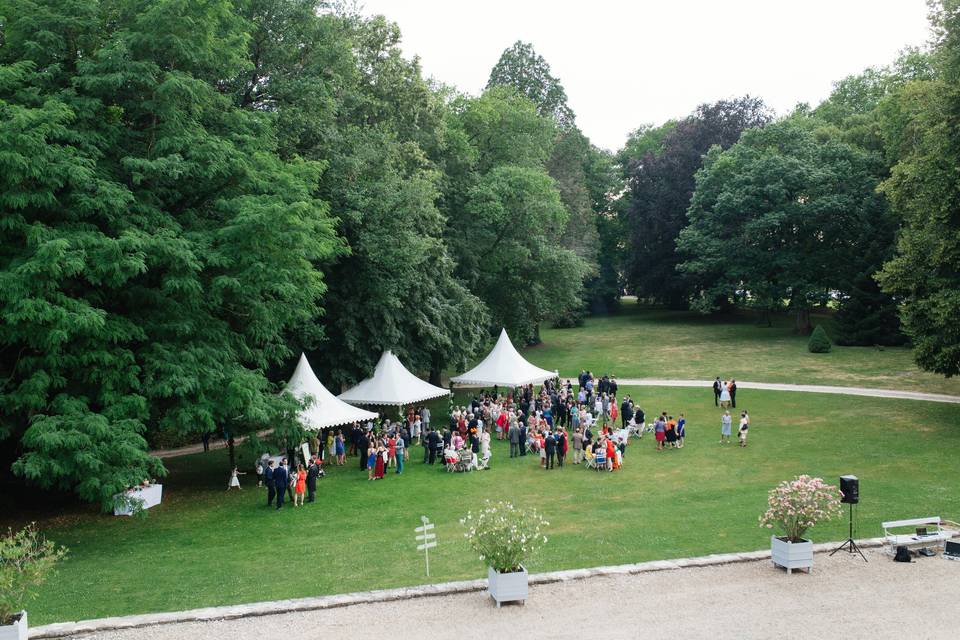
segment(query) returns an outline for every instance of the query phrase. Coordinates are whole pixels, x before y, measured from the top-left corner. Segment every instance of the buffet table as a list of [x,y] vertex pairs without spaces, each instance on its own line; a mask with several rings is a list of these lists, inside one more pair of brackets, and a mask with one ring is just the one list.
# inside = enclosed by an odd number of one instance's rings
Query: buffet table
[[[128,496],[133,500],[142,502],[142,509],[148,509],[161,503],[162,495],[162,484],[154,484],[147,487],[136,487],[123,493]],[[133,515],[133,505],[125,504],[116,504],[114,510],[114,515]]]

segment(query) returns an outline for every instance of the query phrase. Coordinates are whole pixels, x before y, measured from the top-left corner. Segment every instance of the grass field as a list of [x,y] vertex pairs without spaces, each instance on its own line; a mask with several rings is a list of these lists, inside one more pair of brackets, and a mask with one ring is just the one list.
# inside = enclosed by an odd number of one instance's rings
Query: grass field
[[[143,520],[85,513],[67,514],[40,522],[47,535],[70,548],[70,555],[30,608],[31,623],[39,623],[362,590],[483,576],[484,566],[466,547],[458,519],[485,498],[505,498],[540,509],[550,522],[548,546],[528,567],[538,571],[632,562],[767,547],[769,532],[756,526],[769,487],[800,472],[832,479],[846,472],[861,476],[860,536],[878,536],[880,520],[933,515],[960,517],[960,405],[800,393],[741,391],[737,403],[752,413],[750,447],[719,446],[719,417],[709,390],[646,388],[628,389],[648,413],[685,411],[689,421],[687,448],[657,453],[649,436],[629,446],[623,472],[597,473],[574,467],[548,472],[540,470],[534,457],[509,460],[504,445],[495,441],[492,470],[454,476],[420,464],[421,449],[414,448],[407,472],[371,484],[351,458],[349,468],[336,468],[320,483],[319,502],[302,508],[268,509],[251,475],[243,476],[244,491],[226,493],[225,450],[169,460],[163,504]],[[431,557],[431,579],[426,579],[412,539],[421,513],[436,521],[439,546]],[[846,538],[846,521],[836,521],[810,531],[816,542]]]
[[[910,348],[836,347],[829,354],[810,354],[806,348],[808,338],[792,334],[792,319],[785,316],[774,317],[774,327],[758,326],[756,316],[744,314],[716,318],[695,313],[641,307],[632,299],[626,299],[617,315],[587,317],[583,327],[563,330],[544,329],[541,335],[543,343],[524,352],[525,357],[537,365],[573,376],[583,367],[598,375],[612,373],[622,378],[712,379],[716,376],[753,381],[875,387],[960,395],[960,381],[921,371],[915,366]],[[832,318],[815,315],[813,322],[831,330]]]

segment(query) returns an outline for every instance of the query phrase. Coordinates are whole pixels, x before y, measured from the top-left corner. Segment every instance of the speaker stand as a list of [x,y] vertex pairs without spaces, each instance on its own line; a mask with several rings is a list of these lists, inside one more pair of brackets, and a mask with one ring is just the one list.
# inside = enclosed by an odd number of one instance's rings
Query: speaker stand
[[842,549],[846,548],[850,554],[858,553],[865,562],[868,562],[861,550],[853,538],[853,504],[849,502],[849,532],[848,539],[830,553],[830,557]]

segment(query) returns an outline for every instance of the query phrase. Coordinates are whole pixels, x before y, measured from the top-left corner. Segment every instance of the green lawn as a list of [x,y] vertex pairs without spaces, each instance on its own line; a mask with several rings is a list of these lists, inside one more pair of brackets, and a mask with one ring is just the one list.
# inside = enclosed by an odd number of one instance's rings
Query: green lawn
[[[644,308],[627,298],[616,315],[587,317],[583,327],[563,330],[544,329],[541,336],[544,343],[524,352],[525,357],[537,365],[572,376],[584,367],[599,375],[611,373],[623,378],[711,379],[716,376],[761,382],[825,384],[911,390],[960,395],[960,379],[946,379],[941,376],[920,371],[914,363],[909,348],[835,347],[829,354],[811,354],[806,350],[807,337],[792,335],[792,319],[785,316],[776,317],[772,328],[758,326],[754,315],[745,314],[715,318],[694,313]],[[829,317],[817,316],[813,323],[823,323],[829,334],[832,323]]]
[[[451,476],[415,461],[402,476],[370,483],[355,465],[333,470],[321,483],[319,503],[280,512],[264,507],[264,496],[248,474],[243,492],[226,493],[225,451],[168,460],[164,502],[143,520],[82,513],[65,515],[40,523],[47,535],[70,548],[70,555],[30,608],[31,621],[38,623],[383,588],[427,582],[412,539],[422,513],[437,523],[439,546],[431,557],[431,582],[481,577],[485,567],[467,549],[458,519],[485,498],[505,498],[540,509],[550,521],[550,541],[542,555],[529,563],[532,572],[764,548],[770,534],[756,525],[768,489],[782,479],[806,472],[834,480],[843,472],[861,477],[860,537],[879,535],[881,519],[939,515],[960,518],[960,405],[798,393],[741,391],[737,404],[750,410],[753,420],[748,449],[718,445],[719,417],[708,389],[628,388],[650,415],[661,410],[684,411],[689,419],[687,448],[657,453],[649,436],[629,447],[623,472],[597,473],[574,467],[551,472],[540,471],[535,458],[507,459],[505,447],[496,441],[491,471]],[[817,542],[846,538],[846,521],[837,521],[810,532]]]

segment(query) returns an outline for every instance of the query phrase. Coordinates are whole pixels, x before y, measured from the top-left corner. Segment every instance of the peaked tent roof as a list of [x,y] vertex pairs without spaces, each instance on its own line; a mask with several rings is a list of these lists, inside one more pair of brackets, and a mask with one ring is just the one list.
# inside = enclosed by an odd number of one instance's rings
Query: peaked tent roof
[[327,390],[316,376],[309,364],[305,355],[301,354],[298,364],[286,387],[285,391],[300,399],[308,395],[315,401],[300,413],[300,421],[306,429],[314,430],[374,419],[378,417],[375,413],[352,406],[340,400]]
[[338,396],[342,400],[354,404],[379,405],[402,405],[415,403],[430,399],[449,395],[449,389],[435,386],[417,377],[406,369],[397,357],[388,350],[383,353],[376,366],[373,376],[362,381]]
[[463,374],[451,378],[451,382],[460,385],[475,385],[482,386],[495,385],[513,387],[529,384],[541,383],[548,379],[557,377],[558,373],[539,368],[525,360],[517,351],[508,336],[503,328],[495,346],[482,362],[472,369]]

